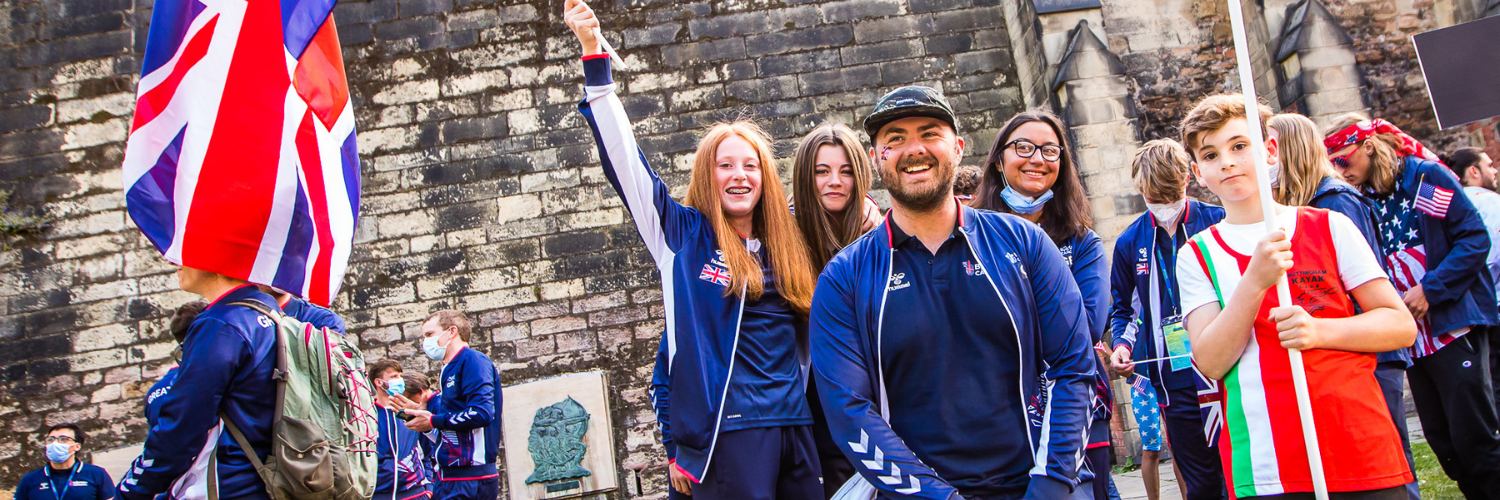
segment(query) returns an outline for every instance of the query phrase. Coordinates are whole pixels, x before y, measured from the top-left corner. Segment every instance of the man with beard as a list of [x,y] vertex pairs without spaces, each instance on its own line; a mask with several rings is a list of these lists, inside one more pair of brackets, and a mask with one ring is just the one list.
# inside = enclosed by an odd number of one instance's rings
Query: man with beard
[[863,123],[875,146],[869,151],[893,200],[887,222],[861,237],[829,262],[815,291],[810,320],[814,370],[832,436],[863,477],[884,498],[1055,499],[1086,495],[1087,488],[1076,488],[1089,474],[1079,472],[1088,424],[1094,368],[1082,298],[1057,248],[1039,227],[1013,215],[976,210],[956,202],[952,192],[955,167],[964,152],[951,107],[935,89],[911,85],[883,96]]

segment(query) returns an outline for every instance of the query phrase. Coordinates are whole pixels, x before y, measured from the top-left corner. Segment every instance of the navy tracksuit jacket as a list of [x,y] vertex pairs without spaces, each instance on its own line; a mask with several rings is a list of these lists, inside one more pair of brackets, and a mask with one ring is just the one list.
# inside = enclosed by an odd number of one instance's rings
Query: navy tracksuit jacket
[[496,464],[498,447],[501,434],[501,416],[502,400],[499,375],[494,363],[488,357],[467,346],[442,368],[439,380],[441,391],[434,399],[438,400],[431,424],[439,433],[439,442],[435,452],[442,474],[442,481],[456,481],[486,479],[499,476]]
[[151,402],[158,413],[145,441],[142,453],[117,487],[121,500],[147,500],[170,490],[183,492],[175,498],[204,498],[209,477],[207,457],[212,453],[217,460],[218,485],[221,498],[270,499],[262,481],[235,439],[220,427],[218,412],[223,412],[244,433],[259,458],[264,460],[270,451],[270,435],[276,386],[272,377],[276,332],[270,319],[248,307],[228,305],[235,301],[256,300],[275,308],[276,300],[249,285],[230,291],[210,305],[191,323],[183,345],[182,362],[170,389]]
[[[882,374],[902,369],[887,362],[906,353],[883,350],[882,327],[890,317],[909,311],[910,303],[886,303],[887,296],[911,283],[893,273],[892,231],[888,223],[866,234],[837,255],[824,270],[816,290],[811,315],[812,365],[832,436],[857,469],[885,498],[921,498],[943,500],[961,492],[934,470],[1028,470],[1021,478],[1001,478],[1002,483],[1019,480],[1027,498],[1063,498],[1091,475],[1081,471],[1097,365],[1091,350],[1089,324],[1080,292],[1058,249],[1039,227],[1019,217],[962,207],[959,232],[976,267],[970,276],[988,280],[986,296],[973,297],[955,293],[947,297],[957,309],[1003,307],[1011,322],[998,328],[987,348],[1016,353],[1016,400],[992,400],[959,394],[925,397],[944,406],[971,405],[971,411],[935,413],[936,408],[890,407],[891,425],[882,418],[881,405],[892,398],[945,386],[945,379],[922,380],[915,372],[902,379],[885,380],[888,394],[878,394]],[[925,456],[919,456],[903,440],[903,436],[932,432],[924,426],[944,425],[956,439],[946,444],[963,447],[961,430],[995,425],[979,415],[997,415],[1027,424],[1024,432],[1009,433],[1009,442],[983,443],[999,449],[994,456],[974,457],[970,450],[953,453],[924,442]],[[996,371],[994,366],[958,367],[957,372]],[[1021,463],[1002,463],[996,456],[1025,456]],[[967,332],[965,339],[984,338],[983,332]],[[953,358],[943,362],[962,365],[965,359]],[[949,314],[932,310],[927,316]],[[1025,453],[1008,453],[1020,447]]]

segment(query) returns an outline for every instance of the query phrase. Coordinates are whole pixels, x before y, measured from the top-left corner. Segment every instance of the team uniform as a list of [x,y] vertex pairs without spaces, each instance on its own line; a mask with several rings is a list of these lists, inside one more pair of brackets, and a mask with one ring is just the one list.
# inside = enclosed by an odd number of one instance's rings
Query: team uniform
[[[1307,205],[1341,213],[1348,217],[1363,236],[1367,245],[1376,255],[1380,254],[1379,224],[1376,212],[1370,201],[1359,193],[1357,189],[1347,183],[1329,175],[1323,179]],[[1410,355],[1405,348],[1378,353],[1375,375],[1382,389],[1389,413],[1402,440],[1402,447],[1408,464],[1414,471],[1414,461],[1410,449],[1404,404],[1405,371],[1411,363]],[[1415,482],[1407,484],[1409,500],[1420,499],[1419,485]],[[1377,259],[1383,270],[1389,271],[1385,263]]]
[[[1190,353],[1185,330],[1181,329],[1182,310],[1176,271],[1179,258],[1178,249],[1192,236],[1221,221],[1225,215],[1223,208],[1189,199],[1172,235],[1168,235],[1150,212],[1146,212],[1124,230],[1116,241],[1111,274],[1113,307],[1110,316],[1110,329],[1115,334],[1112,347],[1127,346],[1137,361]],[[1225,489],[1219,455],[1213,448],[1216,442],[1210,435],[1211,424],[1200,409],[1200,391],[1208,393],[1209,383],[1200,388],[1199,377],[1186,357],[1137,365],[1136,369],[1149,383],[1152,398],[1159,403],[1160,419],[1164,424],[1171,450],[1182,476],[1185,499],[1190,500],[1211,500],[1225,498]],[[1140,329],[1132,324],[1140,321]]]
[[[1222,428],[1219,444],[1226,484],[1234,498],[1272,496],[1313,491],[1287,349],[1281,347],[1276,324],[1269,320],[1269,310],[1278,302],[1274,291],[1268,291],[1255,318],[1252,339],[1223,379]],[[1374,373],[1376,354],[1324,349],[1303,350],[1307,378],[1327,485],[1330,492],[1366,492],[1367,498],[1405,498],[1404,485],[1414,480]],[[1315,208],[1286,209],[1276,220],[1287,231],[1295,260],[1287,275],[1293,301],[1316,318],[1344,318],[1357,314],[1348,291],[1386,276],[1356,226],[1343,214]],[[1264,224],[1231,224],[1222,222],[1194,236],[1182,250],[1177,269],[1183,309],[1189,313],[1209,303],[1223,306],[1240,282],[1257,242],[1264,236]]]
[[395,410],[377,405],[377,421],[380,432],[377,447],[378,462],[376,487],[371,500],[410,500],[432,496],[427,487],[429,480],[427,473],[426,460],[419,443],[423,436],[405,427],[404,421],[397,417]]
[[[1091,345],[1101,345],[1107,326],[1110,309],[1109,302],[1108,263],[1105,259],[1101,239],[1092,229],[1086,229],[1085,234],[1070,237],[1058,248],[1080,291],[1088,321]],[[1090,418],[1089,435],[1086,447],[1090,470],[1094,475],[1093,484],[1095,499],[1103,499],[1108,497],[1111,451],[1111,436],[1109,420],[1113,414],[1114,399],[1107,372],[1098,356],[1094,356],[1096,373]]]
[[811,316],[813,368],[833,437],[864,479],[884,498],[948,499],[956,493],[970,499],[1088,498],[1090,489],[1079,485],[1093,478],[1083,463],[1096,375],[1083,299],[1058,250],[1041,228],[1019,217],[960,206],[959,220],[949,238],[934,253],[890,219],[843,250],[824,269],[816,289]]
[[[1486,260],[1487,268],[1496,282],[1497,298],[1500,298],[1500,194],[1485,188],[1476,186],[1468,186],[1463,188],[1464,193],[1468,196],[1483,220],[1491,240],[1491,247]],[[1489,346],[1492,388],[1496,395],[1497,411],[1500,411],[1500,330],[1492,330]]]
[[805,327],[797,318],[791,306],[778,292],[758,240],[745,240],[748,249],[763,264],[764,292],[758,300],[744,300],[740,294],[726,293],[731,280],[711,225],[701,213],[672,199],[668,189],[645,162],[615,90],[606,57],[584,57],[586,98],[579,106],[596,139],[606,176],[624,202],[661,274],[667,322],[653,396],[669,461],[694,481],[694,498],[823,498],[819,467],[811,430],[812,419],[804,392]]
[[442,477],[434,489],[434,497],[440,500],[491,500],[497,498],[499,490],[497,455],[502,425],[500,411],[502,406],[499,374],[492,360],[470,347],[464,347],[442,369],[439,380],[442,392],[434,398],[437,402],[431,421],[438,438],[435,452]]
[[114,482],[103,468],[79,461],[75,458],[74,467],[67,469],[53,469],[50,464],[24,475],[18,484],[13,496],[14,500],[109,500],[115,497]]
[[156,413],[140,456],[118,485],[118,496],[124,500],[146,500],[170,491],[174,498],[206,498],[211,481],[215,482],[220,498],[269,499],[264,484],[237,441],[223,430],[218,414],[222,412],[237,426],[262,461],[270,452],[276,386],[273,378],[276,333],[272,321],[249,307],[229,305],[233,302],[255,300],[275,308],[275,299],[246,284],[219,297],[192,322],[182,346],[183,357],[169,389],[148,404],[148,414]]

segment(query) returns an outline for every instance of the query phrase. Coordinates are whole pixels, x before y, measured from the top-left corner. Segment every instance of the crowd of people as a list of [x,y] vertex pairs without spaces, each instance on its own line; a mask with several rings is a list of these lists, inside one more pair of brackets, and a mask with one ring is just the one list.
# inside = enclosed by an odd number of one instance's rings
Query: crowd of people
[[[582,0],[567,0],[565,19],[582,46],[586,98],[578,106],[595,138],[606,177],[627,207],[661,275],[666,318],[651,387],[674,499],[1011,499],[1118,498],[1110,473],[1115,375],[1126,377],[1140,436],[1148,497],[1158,499],[1157,467],[1167,449],[1185,499],[1310,498],[1315,484],[1293,387],[1289,348],[1303,351],[1324,478],[1335,499],[1419,499],[1401,393],[1408,382],[1424,433],[1443,469],[1469,499],[1500,498],[1500,341],[1493,341],[1500,304],[1500,201],[1492,159],[1474,147],[1439,156],[1385,120],[1349,114],[1322,131],[1306,116],[1248,108],[1240,95],[1206,96],[1185,115],[1177,138],[1150,139],[1131,157],[1133,182],[1147,210],[1121,233],[1107,259],[1063,120],[1043,110],[1018,113],[1001,128],[979,166],[960,166],[967,147],[948,99],[932,88],[906,85],[882,96],[860,124],[870,144],[844,123],[820,124],[802,139],[791,159],[791,196],[781,184],[771,138],[751,120],[716,124],[702,134],[684,201],[674,200],[636,141],[598,37],[599,20]],[[143,451],[117,485],[104,470],[76,458],[88,437],[73,423],[53,424],[44,436],[48,464],[21,479],[17,500],[272,499],[256,466],[271,453],[277,398],[276,319],[245,304],[254,302],[313,327],[344,333],[340,316],[280,290],[189,267],[178,268],[180,287],[205,299],[177,307],[169,323],[181,360],[146,395],[148,432]],[[442,309],[423,322],[420,349],[443,367],[436,382],[383,358],[365,368],[378,415],[376,499],[492,500],[499,496],[500,378],[492,359],[469,347],[473,326],[461,311]],[[1257,156],[1268,159],[1272,206],[1263,211]],[[1187,197],[1191,181],[1216,195],[1218,206]],[[891,197],[886,211],[869,195],[878,175]],[[1293,304],[1281,304],[1272,291],[1284,276]],[[1265,138],[1263,152],[1252,147],[1252,112]],[[1264,231],[1264,213],[1273,213],[1277,231]]]

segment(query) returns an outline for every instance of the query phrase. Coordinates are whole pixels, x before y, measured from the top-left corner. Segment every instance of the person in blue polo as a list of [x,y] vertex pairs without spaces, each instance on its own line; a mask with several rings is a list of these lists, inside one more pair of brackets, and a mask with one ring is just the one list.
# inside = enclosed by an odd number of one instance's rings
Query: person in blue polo
[[847,247],[827,265],[816,288],[811,313],[812,367],[833,438],[867,483],[883,498],[980,499],[984,500],[1089,498],[1091,474],[1082,468],[1096,372],[1083,298],[1061,253],[1043,229],[1021,217],[964,207],[952,195],[954,171],[964,152],[950,103],[934,89],[909,85],[882,96],[863,124],[875,144],[870,153],[891,196],[892,207],[886,222]]
[[422,324],[422,350],[430,360],[444,362],[439,378],[440,394],[424,410],[413,401],[402,405],[404,412],[412,417],[404,425],[419,434],[437,430],[438,441],[435,453],[441,470],[441,479],[433,490],[433,497],[439,500],[495,500],[499,493],[497,460],[501,428],[502,399],[499,373],[492,360],[469,346],[472,333],[471,321],[461,312],[449,309],[437,311]]
[[80,461],[76,456],[88,438],[74,423],[52,425],[44,438],[48,465],[23,476],[14,493],[14,500],[109,500],[114,498],[114,482],[103,468]]

